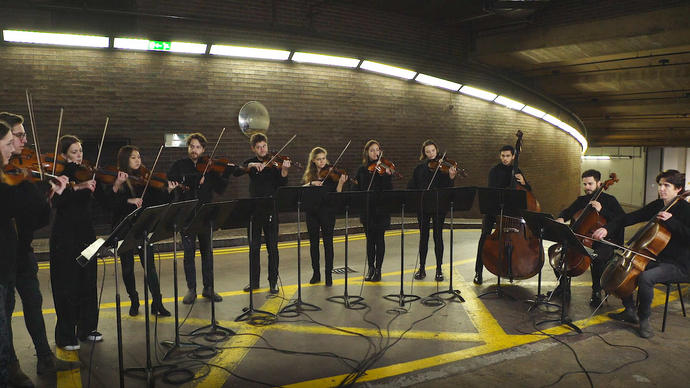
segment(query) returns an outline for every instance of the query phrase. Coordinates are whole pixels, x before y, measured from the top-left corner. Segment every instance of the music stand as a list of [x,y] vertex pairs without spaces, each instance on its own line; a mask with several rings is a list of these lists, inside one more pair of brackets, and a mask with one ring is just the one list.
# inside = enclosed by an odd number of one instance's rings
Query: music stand
[[[526,208],[526,192],[521,190],[492,188],[479,187],[477,189],[479,200],[480,211],[482,214],[497,217],[499,218],[495,223],[495,227],[499,232],[499,236],[498,240],[500,241],[504,232],[501,224],[505,213],[512,215],[518,214],[518,211]],[[506,259],[509,278],[512,283],[510,275],[512,272],[512,252],[506,247],[499,247],[498,257],[500,262]],[[515,298],[509,294],[504,293],[501,286],[501,276],[497,275],[497,286],[496,290],[486,292],[477,296],[480,298],[489,295],[496,294],[498,297],[507,296],[511,299],[515,300]]]
[[301,208],[302,202],[306,199],[308,203],[319,206],[326,194],[325,188],[316,186],[284,186],[279,187],[275,195],[278,212],[292,212],[296,210],[297,214],[297,271],[298,279],[297,283],[298,289],[298,296],[296,300],[283,308],[278,314],[285,317],[296,317],[300,315],[302,311],[320,311],[321,307],[302,301],[301,284]]
[[334,192],[328,193],[327,199],[329,203],[332,203],[337,213],[345,215],[345,235],[344,264],[345,268],[344,291],[343,295],[337,295],[326,298],[327,301],[343,304],[346,309],[359,310],[366,308],[366,304],[363,303],[364,298],[357,295],[353,296],[348,294],[348,274],[349,270],[348,263],[349,231],[349,216],[351,210],[357,211],[362,208],[365,198],[366,192],[358,191],[352,191],[348,192]]
[[[198,209],[195,216],[183,232],[185,235],[203,233],[209,231],[211,244],[210,251],[210,257],[213,261],[213,234],[214,230],[218,230],[228,217],[234,204],[231,200],[226,202],[205,203]],[[210,292],[211,306],[211,313],[210,324],[198,328],[190,332],[190,335],[203,335],[206,340],[212,342],[219,342],[232,335],[236,334],[233,330],[220,326],[216,320],[215,313],[215,277],[212,271],[211,276],[211,288]]]
[[[260,197],[258,198],[246,198],[233,201],[234,205],[231,210],[230,214],[223,225],[223,229],[238,228],[248,228],[248,243],[251,248],[252,238],[252,227],[254,215],[258,211],[264,214],[273,214],[274,202],[273,198],[267,197]],[[266,318],[273,319],[277,318],[276,314],[267,311],[254,308],[253,299],[253,284],[252,282],[253,272],[250,258],[249,261],[249,306],[243,308],[243,313],[234,319],[236,322],[252,320],[258,315],[262,315]]]
[[[579,239],[575,235],[569,226],[548,218],[543,218],[543,234],[545,240],[562,244],[562,253],[564,258],[569,249],[573,249],[582,254],[591,257]],[[582,333],[581,329],[577,326],[567,317],[566,312],[568,304],[567,292],[563,291],[561,295],[562,304],[561,309],[561,314],[559,319],[544,320],[536,323],[538,325],[549,322],[558,322],[563,325],[567,325],[579,333]],[[562,259],[562,267],[559,271],[565,278],[566,289],[569,289],[571,278],[567,273],[565,266],[567,261]]]
[[197,348],[199,345],[189,342],[180,342],[179,325],[178,281],[177,260],[177,238],[179,228],[185,226],[197,205],[198,199],[172,203],[159,221],[149,239],[151,243],[163,240],[172,237],[173,241],[173,262],[174,294],[174,310],[175,330],[174,341],[162,341],[160,344],[169,348],[163,356],[164,360],[172,356],[175,352],[184,348]]
[[[553,220],[553,216],[548,213],[530,212],[532,211],[522,210],[521,213],[527,224],[535,235],[539,236],[540,253],[545,260],[545,256],[543,248],[544,219],[549,219]],[[525,302],[532,304],[527,310],[530,311],[540,305],[560,307],[560,306],[550,302],[548,298],[544,295],[541,292],[542,270],[540,269],[538,276],[538,284],[537,293],[533,300],[526,300]]]
[[454,267],[453,263],[454,255],[454,211],[456,207],[461,211],[467,211],[471,209],[477,192],[476,187],[454,187],[450,188],[442,188],[436,190],[437,214],[445,214],[448,210],[450,213],[450,244],[449,261],[450,269],[449,286],[448,290],[438,291],[429,295],[430,298],[445,294],[451,295],[447,300],[453,300],[457,299],[461,302],[466,302],[461,295],[460,290],[454,289],[453,282],[453,277]]
[[129,374],[144,373],[147,387],[153,387],[155,377],[154,375],[155,369],[164,368],[172,369],[173,365],[159,365],[154,367],[152,364],[151,355],[150,323],[148,298],[149,294],[148,287],[148,249],[150,249],[149,234],[154,228],[169,205],[165,204],[146,208],[138,213],[139,214],[117,250],[118,255],[131,251],[141,250],[144,260],[144,297],[145,319],[146,353],[146,367],[127,368],[124,372]]

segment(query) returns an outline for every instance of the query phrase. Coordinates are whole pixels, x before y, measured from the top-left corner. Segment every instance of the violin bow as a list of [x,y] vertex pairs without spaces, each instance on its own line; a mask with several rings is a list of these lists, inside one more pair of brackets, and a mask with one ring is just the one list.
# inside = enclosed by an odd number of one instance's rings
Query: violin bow
[[104,141],[106,134],[108,126],[109,121],[109,117],[106,117],[106,120],[100,143],[97,157],[96,162],[93,168],[94,172],[92,179],[95,179],[96,173],[98,169],[99,164],[102,150]]
[[641,256],[653,261],[657,261],[658,260],[654,258],[644,254],[638,252],[626,247],[622,246],[619,245],[606,240],[600,239],[595,239],[591,237],[584,235],[583,235],[576,233],[572,233],[576,236],[585,239],[598,242],[624,250],[624,251],[628,251],[640,256]]
[[28,110],[31,123],[32,134],[34,141],[34,146],[38,165],[39,175],[40,179],[43,180],[43,169],[42,169],[40,152],[39,141],[36,134],[35,118],[33,112],[33,101],[28,89],[25,90],[26,95]]
[[223,128],[218,138],[210,156],[207,164],[202,175],[202,179],[204,177],[207,172],[210,165],[214,156],[220,141],[224,133],[226,128]]
[[146,192],[156,167],[158,161],[164,147],[164,144],[160,146],[157,156],[151,169],[144,188],[140,197],[141,200],[143,201],[144,196]]
[[342,156],[347,149],[351,143],[351,141],[350,139],[344,148],[343,148],[338,157],[329,170],[329,174],[327,174],[321,180],[322,182],[327,178],[330,173],[335,167],[340,160]]
[[64,108],[60,107],[60,114],[57,132],[57,136],[55,144],[55,149],[54,153],[53,162],[52,175],[55,175],[56,168],[57,162],[57,155],[61,130]]
[[[374,177],[376,174],[376,169],[374,169],[373,173],[372,171],[372,176],[370,179],[370,181],[367,188],[367,192],[368,190],[369,192],[372,185]],[[383,151],[381,148],[380,150],[377,162],[376,163],[377,167],[380,165],[382,156],[383,155]]]
[[276,156],[280,154],[296,137],[296,134],[295,134],[287,141],[279,151],[275,153],[271,159],[267,162],[265,164],[266,166],[273,162],[275,160]]
[[427,188],[426,187],[426,191],[430,190],[430,188],[440,168],[447,153],[447,150],[440,159],[439,158],[438,164],[430,181]]

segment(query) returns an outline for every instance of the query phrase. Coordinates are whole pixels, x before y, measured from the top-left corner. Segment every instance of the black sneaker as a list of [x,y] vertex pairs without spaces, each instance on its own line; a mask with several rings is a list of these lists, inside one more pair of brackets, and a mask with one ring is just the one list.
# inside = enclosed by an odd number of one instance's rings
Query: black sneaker
[[644,318],[640,320],[639,333],[640,337],[645,338],[650,338],[654,336],[654,333],[651,327],[649,320],[649,318]]
[[202,292],[202,296],[208,299],[212,298],[214,302],[220,302],[224,299],[217,293],[213,292],[212,291],[211,287],[204,287],[203,291]]
[[85,337],[80,337],[79,339],[83,342],[101,342],[103,339],[103,335],[99,332],[94,330]]
[[416,273],[414,275],[414,279],[419,280],[424,279],[426,276],[425,268],[424,267],[420,267]]
[[186,294],[183,299],[183,304],[187,304],[188,305],[194,303],[197,297],[196,290],[194,289],[188,289],[188,290]]
[[639,321],[635,311],[626,308],[622,312],[616,313],[609,313],[608,316],[612,319],[619,321],[631,323],[638,323]]

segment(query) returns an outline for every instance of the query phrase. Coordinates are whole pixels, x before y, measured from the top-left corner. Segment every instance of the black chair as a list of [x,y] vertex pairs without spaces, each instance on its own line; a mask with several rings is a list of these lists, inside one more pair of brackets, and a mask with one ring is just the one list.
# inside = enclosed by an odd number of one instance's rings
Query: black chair
[[[686,313],[684,304],[683,297],[680,285],[681,282],[670,282],[668,283],[664,283],[666,287],[666,295],[662,327],[661,331],[664,332],[665,330],[669,298],[672,284],[676,284],[678,291],[679,298],[681,305],[683,317],[686,317]],[[688,281],[682,283],[690,283],[690,278]]]

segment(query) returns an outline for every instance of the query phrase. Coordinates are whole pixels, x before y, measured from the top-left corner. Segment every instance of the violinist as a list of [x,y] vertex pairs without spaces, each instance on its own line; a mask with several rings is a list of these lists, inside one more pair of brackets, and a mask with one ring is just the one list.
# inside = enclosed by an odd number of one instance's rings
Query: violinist
[[[366,238],[368,269],[365,281],[377,282],[381,280],[381,274],[385,251],[385,230],[390,226],[391,218],[389,212],[376,206],[375,201],[368,201],[368,206],[360,214],[360,220],[364,227]],[[380,143],[373,139],[364,144],[362,164],[358,170],[356,176],[358,191],[373,191],[392,190],[392,178],[393,170],[382,162]],[[381,174],[375,169],[379,168]]]
[[[32,382],[21,370],[12,343],[11,319],[15,301],[14,290],[16,285],[17,269],[27,265],[19,255],[23,252],[19,246],[18,235],[16,225],[19,219],[26,221],[31,218],[35,218],[36,223],[47,220],[49,210],[46,200],[51,191],[59,195],[65,188],[67,180],[62,178],[51,184],[35,185],[27,181],[22,182],[15,186],[9,186],[5,181],[5,174],[0,169],[0,200],[3,205],[3,209],[0,213],[0,256],[0,291],[0,386],[5,386],[9,383],[14,386],[33,386]],[[42,350],[38,366],[41,373],[55,372],[55,368],[67,369],[68,363],[57,363],[45,339],[45,344],[39,344],[40,337],[37,332],[31,332],[36,348]],[[0,121],[0,167],[5,167],[15,149],[14,144],[16,138],[7,123]],[[39,302],[39,314],[43,323]],[[25,306],[25,309],[33,309],[33,306]],[[45,337],[45,327],[41,336]],[[22,129],[17,128],[18,133]],[[35,304],[37,300],[31,300]]]
[[[166,190],[147,190],[142,200],[141,195],[147,180],[142,176],[142,172],[145,168],[142,164],[139,148],[128,145],[120,148],[117,156],[118,174],[110,192],[112,196],[111,204],[113,212],[113,220],[112,225],[114,229],[129,214],[138,208],[157,205],[168,202],[170,192],[178,186],[177,182],[169,181]],[[134,251],[120,254],[123,280],[131,302],[129,316],[138,316],[139,298],[135,285],[134,264]],[[170,316],[170,312],[163,307],[159,280],[157,275],[152,248],[147,250],[147,264],[148,286],[152,296],[151,315]],[[143,268],[145,264],[142,250],[138,250],[139,258]],[[129,178],[138,178],[136,181]]]
[[[443,233],[443,227],[445,219],[445,213],[443,214],[425,210],[420,207],[417,212],[417,217],[420,231],[419,252],[420,267],[413,277],[418,280],[426,278],[425,266],[428,247],[429,232],[430,226],[430,220],[433,220],[433,236],[435,248],[436,262],[436,270],[435,281],[441,281],[444,279],[442,269],[442,263],[444,250]],[[414,170],[413,175],[406,188],[410,189],[425,190],[429,188],[452,187],[458,170],[453,166],[450,167],[447,173],[443,173],[439,170],[434,176],[436,170],[429,167],[431,162],[435,161],[439,162],[438,145],[430,139],[423,142],[419,158],[421,162]]]
[[[248,228],[248,236],[251,236],[249,257],[251,269],[251,277],[250,282],[243,290],[248,293],[252,289],[258,289],[260,284],[260,251],[262,230],[265,238],[265,242],[268,253],[268,278],[271,294],[278,294],[277,282],[279,269],[278,236],[278,221],[276,212],[268,212],[258,208],[254,215],[250,231]],[[239,176],[247,173],[250,179],[249,192],[251,197],[268,197],[273,195],[280,186],[285,186],[288,181],[288,172],[292,162],[288,159],[284,161],[280,168],[265,165],[272,157],[268,152],[268,140],[266,135],[261,133],[254,133],[250,138],[250,149],[255,155],[242,163],[247,169],[236,169],[234,175]]]
[[[177,182],[186,185],[190,189],[183,192],[177,190],[175,200],[180,201],[198,199],[198,206],[211,202],[214,192],[221,195],[227,187],[232,169],[228,168],[221,174],[209,170],[202,176],[203,169],[200,163],[207,144],[207,138],[202,133],[192,133],[186,140],[188,157],[174,162],[167,174],[168,180]],[[183,304],[192,304],[197,298],[195,261],[196,241],[198,238],[201,257],[202,277],[203,287],[202,296],[208,299],[212,298],[216,302],[222,301],[222,297],[213,291],[213,258],[211,252],[211,232],[203,232],[196,235],[183,236],[182,241],[184,252],[184,269],[188,290],[183,299]]]
[[[515,159],[515,148],[510,145],[504,145],[499,152],[500,163],[491,168],[488,179],[488,187],[495,188],[509,188],[515,180],[529,190],[531,190],[531,186],[527,182],[519,167],[513,177],[513,163]],[[479,241],[475,266],[475,275],[473,282],[478,285],[482,284],[483,269],[482,252],[483,245],[488,235],[490,235],[495,224],[495,216],[489,215],[485,215],[483,218],[481,234]]]
[[[560,212],[556,221],[563,223],[567,220],[574,222],[574,218],[577,212],[584,209],[590,204],[607,222],[607,223],[625,214],[621,206],[615,197],[605,192],[600,193],[598,200],[592,200],[593,193],[602,185],[601,180],[601,172],[591,169],[584,172],[581,177],[584,191],[584,195],[580,196],[567,208]],[[591,263],[592,287],[592,294],[589,302],[591,307],[598,307],[601,302],[601,289],[600,278],[607,263],[614,251],[612,246],[597,242],[593,242],[593,247],[596,257]],[[558,296],[564,291],[569,295],[571,290],[564,290],[565,284],[563,281],[556,287],[557,288],[546,295]],[[611,241],[622,246],[623,240],[623,230],[618,230]]]
[[[332,286],[332,274],[334,254],[333,243],[333,234],[335,222],[335,210],[330,203],[325,201],[325,198],[311,198],[313,203],[305,202],[307,228],[310,240],[310,250],[313,273],[310,284],[320,283],[319,230],[323,234],[323,239],[325,262],[325,286]],[[327,151],[321,147],[314,147],[309,154],[308,165],[303,177],[304,186],[318,186],[325,187],[327,192],[342,192],[344,183],[348,181],[348,176],[343,173],[336,181],[330,178],[327,156]],[[320,178],[323,174],[324,178]]]
[[[64,191],[62,195],[53,197],[53,206],[56,210],[50,237],[50,269],[51,285],[57,319],[55,337],[57,346],[69,351],[81,349],[78,340],[96,342],[102,341],[103,335],[97,331],[98,319],[97,268],[96,260],[91,260],[83,268],[76,260],[80,255],[82,250],[97,239],[93,225],[92,206],[95,199],[104,204],[103,189],[92,179],[76,183]],[[59,140],[58,150],[67,163],[63,173],[73,182],[77,182],[77,171],[84,168],[82,141],[74,135],[64,135]]]
[[[71,368],[71,364],[55,357],[48,342],[42,310],[42,296],[38,276],[38,265],[32,248],[33,234],[35,230],[49,224],[50,208],[49,202],[44,199],[36,202],[29,211],[22,212],[15,217],[18,243],[17,256],[16,277],[14,286],[22,301],[24,319],[26,327],[34,343],[37,356],[37,374],[42,375]],[[11,127],[14,149],[12,157],[16,157],[21,154],[27,142],[27,135],[23,125],[24,120],[21,115],[4,112],[0,114],[0,119]],[[58,190],[61,194],[67,182],[67,177],[61,177],[53,183],[42,182],[36,183],[36,189],[41,193]],[[13,385],[23,386],[17,383],[17,377],[11,378]],[[14,301],[14,290],[10,290],[10,299]],[[11,317],[13,312],[14,302],[8,312]],[[14,350],[10,341],[14,361],[16,361]],[[40,198],[48,198],[42,194]],[[18,367],[17,372],[22,372]]]
[[632,323],[639,323],[639,335],[644,338],[650,338],[654,334],[650,325],[651,305],[653,298],[655,284],[659,283],[687,281],[690,270],[690,205],[684,200],[680,200],[667,211],[660,211],[674,201],[677,196],[682,193],[685,186],[685,175],[676,170],[666,170],[656,177],[658,188],[659,199],[651,202],[642,208],[614,219],[603,228],[597,229],[593,234],[593,239],[602,239],[624,227],[656,218],[671,234],[670,240],[666,246],[657,256],[655,261],[650,261],[638,278],[637,311],[632,294],[622,300],[625,309],[619,313],[609,313],[610,317],[616,320]]

